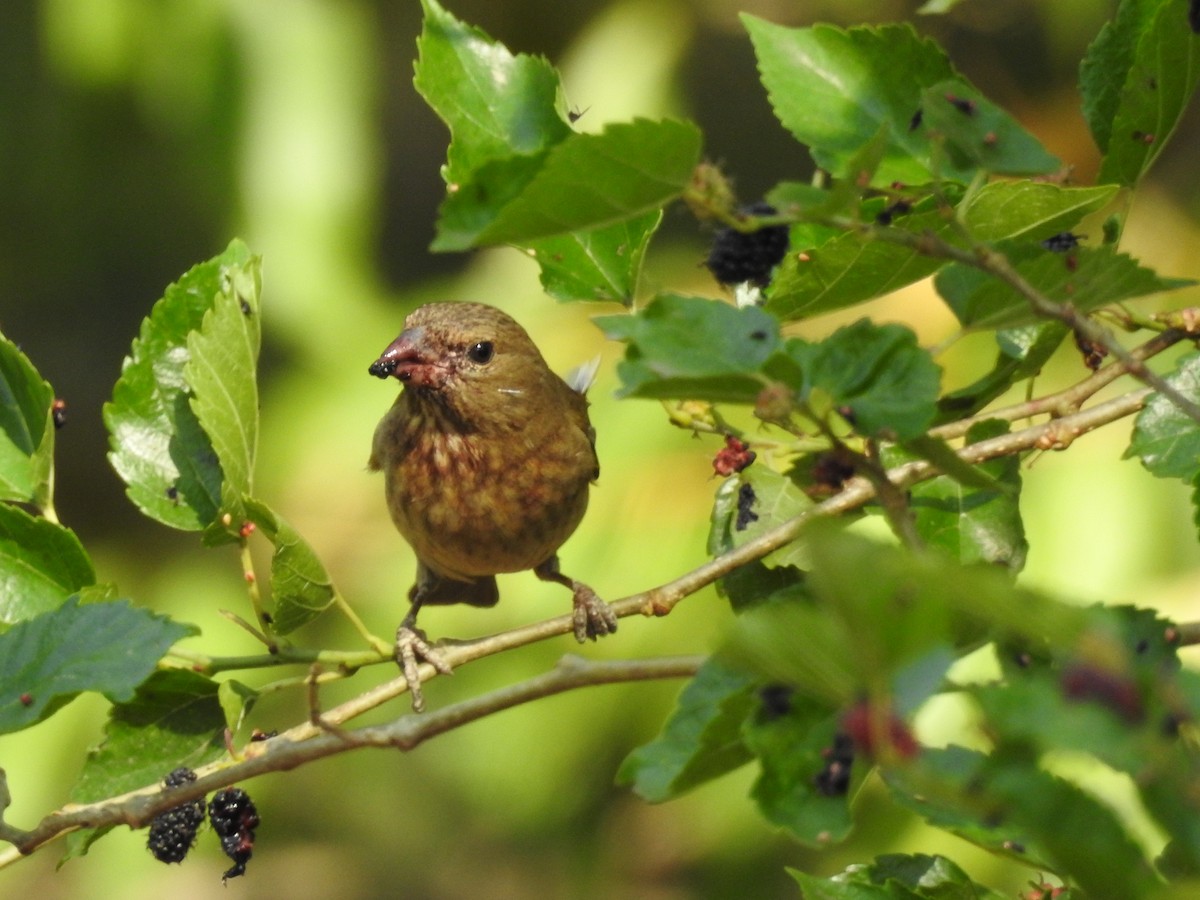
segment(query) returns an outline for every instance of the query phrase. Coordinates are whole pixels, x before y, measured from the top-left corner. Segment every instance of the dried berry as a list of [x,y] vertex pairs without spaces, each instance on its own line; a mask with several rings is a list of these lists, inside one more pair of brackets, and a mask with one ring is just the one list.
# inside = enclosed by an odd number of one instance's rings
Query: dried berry
[[66,401],[61,398],[57,398],[52,401],[51,411],[53,423],[56,430],[62,428],[66,423],[67,414],[66,411]]
[[246,862],[251,858],[255,839],[255,831],[260,821],[255,805],[247,793],[239,788],[227,788],[214,795],[209,803],[208,811],[210,823],[220,839],[223,851],[235,864],[223,874],[223,880],[243,875],[246,870]]
[[826,760],[824,768],[814,777],[814,783],[821,796],[831,797],[844,796],[849,788],[852,764],[854,760],[854,742],[847,734],[840,732],[835,735],[833,745],[822,751],[822,756]]
[[[789,230],[786,225],[765,226],[752,232],[741,232],[729,227],[722,227],[716,231],[706,264],[717,280],[724,284],[736,284],[750,282],[763,287],[769,283],[772,269],[783,260],[788,248]],[[739,210],[742,215],[769,216],[778,213],[771,205],[761,202]]]
[[759,515],[753,511],[753,506],[756,501],[755,491],[749,483],[743,483],[739,490],[737,504],[737,516],[735,526],[737,531],[744,531],[752,521],[758,521]]
[[[197,832],[204,819],[204,800],[198,799],[168,809],[154,818],[150,826],[147,841],[147,847],[157,860],[166,863],[177,863],[183,860],[195,842]],[[166,788],[175,788],[196,780],[196,775],[192,770],[180,767],[168,774],[163,783]]]
[[712,462],[715,474],[726,476],[742,471],[755,461],[756,455],[744,442],[732,435],[725,435],[725,445],[715,456]]

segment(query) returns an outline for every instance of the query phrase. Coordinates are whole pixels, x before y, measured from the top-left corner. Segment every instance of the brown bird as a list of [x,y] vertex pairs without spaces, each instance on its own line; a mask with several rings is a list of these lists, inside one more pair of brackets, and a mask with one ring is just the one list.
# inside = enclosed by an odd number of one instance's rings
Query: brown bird
[[411,608],[397,631],[397,656],[412,692],[414,710],[423,707],[416,661],[421,657],[446,674],[449,668],[414,625],[422,605],[462,603],[489,608],[499,600],[495,574],[532,569],[539,579],[560,583],[573,590],[574,632],[580,643],[613,632],[618,625],[614,611],[591,588],[560,573],[557,552],[584,518],[590,484],[598,477],[599,468],[584,394],[595,367],[577,369],[568,382],[553,373],[524,329],[506,313],[481,303],[433,303],[417,309],[406,319],[403,331],[368,369],[377,378],[396,377],[405,386],[375,431],[369,469],[384,471],[386,500],[394,524],[417,555],[417,581],[409,593]]

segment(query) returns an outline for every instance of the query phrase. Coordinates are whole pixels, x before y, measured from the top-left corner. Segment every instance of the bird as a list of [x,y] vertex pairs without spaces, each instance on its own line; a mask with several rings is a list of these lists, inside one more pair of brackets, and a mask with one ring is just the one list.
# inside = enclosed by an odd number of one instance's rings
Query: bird
[[407,680],[415,712],[424,709],[417,664],[422,658],[444,674],[451,669],[416,624],[418,612],[424,606],[456,603],[488,608],[499,602],[496,574],[532,570],[539,579],[561,584],[572,590],[574,635],[581,644],[616,631],[616,612],[587,585],[561,573],[557,553],[585,517],[590,487],[600,474],[586,395],[599,361],[574,369],[565,379],[553,372],[523,327],[502,310],[482,303],[434,302],[420,307],[407,316],[400,334],[368,368],[369,375],[400,380],[403,389],[375,429],[368,469],[383,472],[386,503],[395,527],[417,556],[416,580],[409,593],[410,609],[396,632],[396,657]]

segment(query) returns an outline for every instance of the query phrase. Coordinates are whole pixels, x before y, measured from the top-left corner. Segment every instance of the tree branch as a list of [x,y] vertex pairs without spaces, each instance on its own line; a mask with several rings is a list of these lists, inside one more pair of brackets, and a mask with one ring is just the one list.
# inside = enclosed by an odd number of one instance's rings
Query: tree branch
[[[552,670],[535,677],[429,713],[404,715],[386,724],[351,730],[326,728],[301,742],[282,735],[267,741],[251,744],[243,759],[230,763],[217,763],[198,770],[196,781],[169,790],[157,785],[90,804],[68,806],[43,818],[36,827],[28,832],[0,822],[0,837],[16,846],[0,854],[0,869],[11,864],[57,837],[74,830],[124,824],[136,829],[147,824],[153,817],[167,809],[225,787],[268,772],[288,770],[336,754],[360,748],[394,748],[406,752],[439,735],[503,710],[566,691],[597,685],[693,676],[705,659],[700,656],[667,657],[639,660],[590,661],[574,655],[563,658]],[[0,815],[4,809],[8,791],[4,773],[0,769]]]

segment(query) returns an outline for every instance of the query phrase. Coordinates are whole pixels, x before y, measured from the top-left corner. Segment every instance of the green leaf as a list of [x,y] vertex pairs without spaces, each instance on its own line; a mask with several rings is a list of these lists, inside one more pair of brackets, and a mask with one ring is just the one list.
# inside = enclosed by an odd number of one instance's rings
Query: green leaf
[[757,758],[762,770],[752,789],[752,796],[766,820],[785,829],[800,842],[811,847],[820,847],[845,839],[852,826],[847,793],[829,796],[817,789],[817,777],[828,764],[828,751],[833,747],[840,717],[826,707],[793,693],[788,699],[786,713],[761,708],[756,716],[746,720],[743,730],[745,743]]
[[[1191,484],[1200,474],[1200,425],[1161,394],[1155,393],[1150,396],[1145,406],[1136,417],[1130,445],[1124,454],[1124,458],[1138,457],[1149,472],[1160,478],[1179,478]],[[1195,401],[1200,400],[1200,352],[1192,352],[1181,358],[1176,369],[1165,379],[1186,397]]]
[[919,346],[915,335],[909,328],[897,324],[877,325],[866,318],[839,329],[820,343],[808,344],[797,338],[788,342],[786,352],[803,372],[803,384],[788,384],[807,397],[814,388],[824,391],[861,435],[904,440],[922,434],[934,420],[941,371],[928,352]]
[[275,633],[285,635],[316,618],[333,603],[335,592],[329,576],[315,553],[295,529],[260,501],[246,499],[246,511],[250,518],[273,544],[275,548],[271,564],[271,589],[274,605],[272,628]]
[[52,388],[40,375],[24,354],[10,341],[0,333],[0,501],[30,502],[44,508],[49,502],[54,443],[54,429],[51,411],[54,395]]
[[18,508],[7,504],[0,504],[0,630],[17,622],[27,620],[56,608],[69,596],[95,583],[95,574],[90,558],[73,532],[53,522],[32,516]]
[[413,82],[419,93],[450,128],[452,139],[442,174],[448,185],[458,185],[488,162],[517,155],[537,155],[573,133],[559,110],[561,85],[558,73],[544,58],[512,53],[481,30],[458,21],[433,0],[422,0],[424,18]]
[[1049,153],[1036,138],[1024,129],[1002,109],[986,100],[977,90],[958,79],[941,82],[926,89],[921,98],[923,117],[922,127],[936,140],[940,140],[956,169],[964,171],[975,169],[1006,175],[1041,174],[1052,172],[1062,167],[1061,161]]
[[1200,46],[1186,25],[1187,10],[1183,0],[1156,2],[1122,2],[1115,21],[1106,26],[1088,51],[1081,68],[1081,87],[1084,97],[1084,112],[1098,146],[1104,153],[1098,180],[1133,186],[1152,165],[1174,133],[1200,78]]
[[877,857],[872,864],[853,866],[828,881],[793,870],[788,870],[802,887],[805,898],[829,898],[833,900],[857,900],[861,898],[884,898],[895,900],[899,898],[928,898],[932,900],[1005,900],[1006,896],[975,882],[952,861],[940,855],[912,854],[890,854]]
[[564,301],[584,300],[617,301],[628,307],[633,302],[646,249],[662,218],[661,209],[601,228],[544,238],[531,243],[528,248],[540,267],[540,279],[544,290],[556,299]]
[[[852,232],[838,233],[818,246],[799,252],[788,253],[776,270],[765,308],[786,321],[827,313],[886,294],[927,277],[945,265],[945,261],[920,254],[915,249],[887,242],[870,240]],[[937,211],[913,212],[894,226],[918,234],[926,231],[937,233],[949,230],[945,218]],[[803,243],[792,242],[793,250],[803,250]]]
[[701,142],[699,130],[689,122],[638,120],[610,125],[600,134],[574,134],[540,157],[535,170],[522,163],[523,184],[504,173],[508,186],[500,193],[490,189],[485,197],[467,183],[443,207],[435,250],[461,250],[473,246],[509,243],[525,244],[536,239],[607,226],[633,217],[653,213],[683,191],[699,159]]
[[125,361],[111,401],[104,408],[104,418],[110,437],[110,461],[126,484],[130,500],[148,516],[167,525],[186,530],[202,530],[217,519],[221,503],[223,479],[220,461],[191,404],[191,388],[184,375],[189,359],[189,334],[200,329],[206,314],[221,296],[233,296],[257,270],[258,261],[244,244],[235,240],[220,256],[194,267],[168,289],[142,324],[141,331]]
[[871,183],[881,187],[896,181],[915,185],[942,178],[966,180],[970,173],[938,163],[936,148],[923,128],[910,126],[921,107],[923,90],[957,76],[945,54],[933,41],[920,38],[908,24],[844,30],[826,24],[803,29],[779,26],[744,13],[741,18],[749,33],[757,58],[760,75],[778,120],[808,149],[819,166],[838,177],[847,177],[850,158],[886,125],[890,133],[889,147]]
[[1114,186],[1082,187],[1065,187],[1050,183],[1025,180],[991,181],[969,197],[961,211],[967,228],[977,240],[990,241],[1019,237],[1039,241],[1072,228],[1087,214],[1102,208],[1116,196],[1118,189]]
[[697,786],[741,766],[752,758],[741,738],[741,725],[755,705],[754,681],[744,673],[727,667],[717,660],[708,660],[685,687],[661,735],[652,742],[636,749],[626,758],[617,776],[618,784],[631,786],[638,795],[650,802],[660,802],[676,797]]
[[[178,767],[197,768],[221,757],[226,751],[223,738],[224,720],[217,698],[218,684],[210,679],[186,670],[175,669],[155,672],[141,684],[129,702],[116,705],[110,710],[103,742],[89,752],[78,780],[70,792],[72,801],[78,803],[94,802],[161,782],[168,773]],[[67,858],[83,855],[103,831],[87,830],[69,835]]]
[[220,682],[218,690],[218,699],[226,726],[231,733],[235,733],[240,729],[246,715],[256,702],[259,696],[259,692],[245,684],[235,679],[228,679]]
[[[1065,254],[1048,251],[1037,244],[1000,242],[996,247],[1025,281],[1051,301],[1062,304],[1070,303],[1079,311],[1085,312],[1123,300],[1180,288],[1195,283],[1187,279],[1165,278],[1109,246],[1076,249]],[[989,329],[1033,323],[1038,320],[1027,299],[996,277],[971,266],[955,263],[942,270],[935,279],[935,287],[964,327]]]
[[0,700],[0,734],[19,730],[41,721],[83,691],[98,691],[118,703],[132,698],[134,691],[153,671],[159,659],[172,644],[196,629],[130,606],[127,600],[81,605],[74,596],[56,609],[18,624],[0,636],[0,685],[7,686]]
[[208,436],[220,464],[225,488],[239,495],[250,495],[258,432],[258,398],[256,370],[261,340],[260,309],[260,260],[256,257],[223,272],[221,291],[215,295],[212,306],[205,314],[199,329],[188,334],[187,343],[189,359],[184,368],[184,379],[193,392],[190,403],[199,423]]
[[593,320],[608,338],[628,342],[625,359],[617,366],[623,385],[619,395],[626,396],[741,402],[753,402],[764,385],[758,370],[779,344],[779,324],[773,317],[753,306],[741,310],[719,301],[662,294],[636,315],[601,316]]
[[[1028,548],[1019,509],[1020,461],[1014,457],[1004,457],[980,464],[977,468],[998,483],[1001,489],[970,487],[944,474],[910,488],[910,507],[919,533],[928,545],[939,549],[965,565],[983,563],[1003,566],[1016,573],[1023,567]],[[973,443],[1008,432],[1007,423],[993,420],[978,424],[968,433],[967,442]]]
[[[813,507],[813,502],[791,479],[761,463],[747,468],[731,481],[737,481],[737,498],[732,512],[733,526],[731,533],[733,546],[737,547],[749,542]],[[792,541],[762,558],[761,562],[769,568],[789,566],[806,570],[812,562],[803,541]]]

